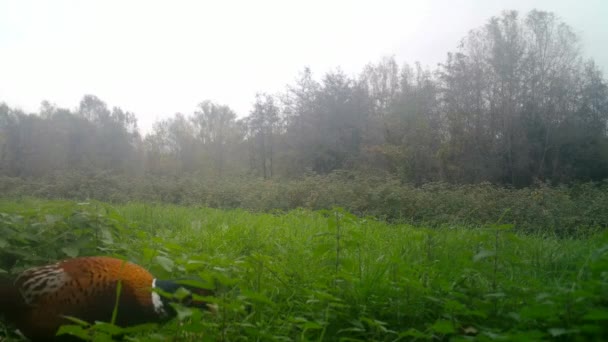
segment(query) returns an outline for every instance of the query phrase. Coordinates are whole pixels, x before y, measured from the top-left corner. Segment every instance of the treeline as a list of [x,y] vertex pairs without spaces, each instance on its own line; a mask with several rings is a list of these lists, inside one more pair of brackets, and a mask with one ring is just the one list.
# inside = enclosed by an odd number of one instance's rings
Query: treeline
[[0,104],[0,175],[13,178],[53,177],[69,172],[108,172],[125,177],[179,177],[229,179],[245,175],[263,178],[297,179],[307,175],[326,175],[338,170],[347,170],[370,174],[387,174],[403,183],[418,185],[430,182],[465,184],[485,182],[522,188],[540,182],[555,183],[604,180],[608,175],[608,83],[596,65],[581,56],[578,38],[572,29],[550,12],[532,11],[522,18],[515,12],[506,12],[469,33],[454,52],[449,53],[445,62],[434,69],[425,69],[419,64],[400,66],[394,58],[388,57],[366,66],[358,75],[350,76],[339,70],[329,72],[317,79],[308,67],[280,94],[259,94],[248,116],[239,119],[230,107],[204,100],[191,114],[178,113],[157,123],[146,137],[140,134],[134,114],[119,108],[110,108],[94,95],[86,95],[75,110],[59,108],[47,102],[43,103],[39,113],[29,114]]

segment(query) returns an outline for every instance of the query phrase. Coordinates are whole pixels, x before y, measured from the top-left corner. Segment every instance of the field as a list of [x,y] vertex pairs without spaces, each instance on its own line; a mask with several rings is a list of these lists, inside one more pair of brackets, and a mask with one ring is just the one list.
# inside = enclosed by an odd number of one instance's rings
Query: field
[[[30,199],[14,200],[0,200],[0,273],[15,273],[27,267],[63,258],[84,255],[110,255],[122,257],[145,266],[160,278],[194,275],[218,284],[217,302],[220,308],[217,315],[181,308],[177,320],[162,326],[144,326],[129,332],[132,340],[251,341],[353,341],[439,340],[462,341],[599,340],[608,338],[608,233],[600,232],[568,237],[537,233],[533,235],[515,232],[506,221],[482,227],[457,226],[432,229],[401,224],[390,225],[372,218],[356,217],[341,209],[314,211],[300,209],[274,214],[251,213],[246,211],[139,203],[114,205],[98,202],[84,203]],[[91,328],[98,340],[103,340],[116,328],[101,324]],[[8,329],[0,324],[0,339],[18,340]]]

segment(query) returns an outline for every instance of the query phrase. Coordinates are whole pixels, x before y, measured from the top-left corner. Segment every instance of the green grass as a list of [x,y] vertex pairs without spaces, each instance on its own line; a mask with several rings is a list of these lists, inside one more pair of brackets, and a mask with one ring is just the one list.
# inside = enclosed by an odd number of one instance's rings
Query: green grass
[[[255,214],[240,210],[227,210],[139,203],[118,205],[25,199],[0,201],[0,269],[12,273],[33,265],[76,255],[117,255],[141,264],[160,277],[177,277],[189,274],[219,282],[221,290],[217,300],[221,310],[215,316],[191,310],[181,310],[181,322],[136,332],[132,335],[139,340],[165,340],[171,338],[182,340],[316,341],[477,340],[595,340],[608,337],[608,233],[567,238],[550,235],[524,235],[513,232],[511,225],[496,225],[483,228],[464,227],[431,229],[402,225],[389,225],[372,219],[358,218],[339,209],[324,211],[293,210],[282,214]],[[95,328],[101,337],[108,328],[101,325]]]

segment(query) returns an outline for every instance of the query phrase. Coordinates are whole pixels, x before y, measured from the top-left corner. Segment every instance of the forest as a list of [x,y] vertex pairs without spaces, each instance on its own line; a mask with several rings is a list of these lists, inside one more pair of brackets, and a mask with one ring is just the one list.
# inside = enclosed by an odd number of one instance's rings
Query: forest
[[[553,13],[535,10],[524,14],[508,10],[471,30],[438,66],[428,67],[421,62],[405,63],[387,55],[351,76],[338,67],[320,76],[307,66],[279,93],[258,92],[249,113],[241,118],[228,106],[203,97],[192,113],[177,113],[156,122],[149,132],[141,132],[135,112],[109,105],[92,93],[83,96],[77,108],[63,108],[45,100],[37,113],[27,113],[0,101],[0,273],[14,274],[41,262],[85,255],[111,255],[136,261],[160,275],[177,276],[192,272],[214,280],[222,290],[216,299],[223,311],[214,316],[194,310],[179,309],[178,324],[124,331],[97,324],[69,331],[85,339],[105,341],[119,330],[135,341],[170,340],[209,341],[387,341],[600,340],[607,337],[608,188],[608,82],[599,66],[584,56],[577,31]],[[0,335],[18,339],[0,323]]]
[[304,68],[295,81],[279,94],[259,93],[248,115],[240,119],[228,106],[204,99],[192,113],[178,113],[155,124],[151,132],[144,135],[138,130],[136,115],[118,107],[111,108],[95,95],[85,95],[76,109],[59,108],[50,102],[43,102],[38,113],[25,113],[6,104],[0,105],[0,174],[5,177],[42,178],[67,172],[106,173],[135,177],[146,175],[166,177],[226,178],[248,176],[270,179],[295,179],[307,174],[326,175],[339,170],[360,171],[369,174],[386,174],[405,183],[420,185],[431,182],[444,182],[452,184],[477,184],[484,182],[517,188],[530,186],[541,182],[555,185],[604,180],[608,174],[608,151],[606,125],[608,117],[608,91],[606,79],[594,62],[581,56],[579,41],[574,30],[551,13],[533,11],[522,17],[515,12],[505,12],[463,38],[457,51],[449,52],[445,61],[432,70],[419,64],[401,64],[390,56],[369,64],[357,75],[347,75],[338,68],[317,78],[309,68]]

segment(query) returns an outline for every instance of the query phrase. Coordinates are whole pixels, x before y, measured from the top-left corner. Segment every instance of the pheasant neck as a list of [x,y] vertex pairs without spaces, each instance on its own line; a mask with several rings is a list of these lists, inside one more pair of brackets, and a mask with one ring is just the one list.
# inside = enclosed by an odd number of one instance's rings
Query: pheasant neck
[[[153,290],[151,293],[153,306],[156,313],[163,318],[167,316],[167,313],[165,309],[164,302],[161,296],[157,292]],[[152,288],[155,289],[161,288],[159,289],[163,290],[162,287],[157,286],[157,279],[155,278],[152,283]]]

